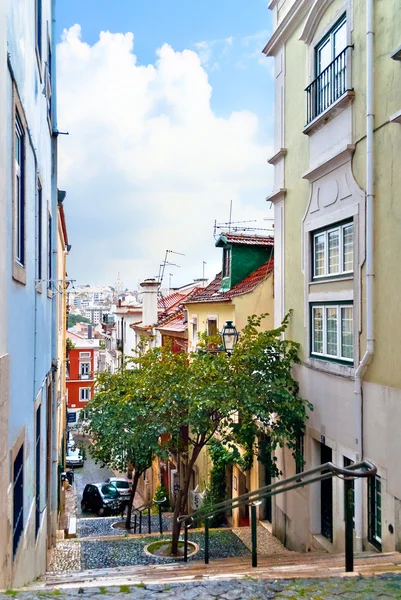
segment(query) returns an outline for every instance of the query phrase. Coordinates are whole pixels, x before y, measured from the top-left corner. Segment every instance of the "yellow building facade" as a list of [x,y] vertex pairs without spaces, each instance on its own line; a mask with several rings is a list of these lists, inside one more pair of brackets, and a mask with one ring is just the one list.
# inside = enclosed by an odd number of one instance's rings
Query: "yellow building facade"
[[[239,332],[247,323],[248,316],[266,314],[261,326],[263,331],[274,327],[273,268],[273,238],[258,238],[253,236],[222,234],[216,245],[223,249],[222,272],[201,292],[186,305],[188,324],[188,350],[196,350],[201,332],[213,335],[221,331],[228,320],[232,321]],[[270,482],[268,470],[255,457],[252,467],[244,473],[235,464],[227,475],[227,492],[229,497],[235,497],[260,487]],[[202,488],[208,484],[212,463],[206,447],[201,453],[195,465],[194,482]],[[247,507],[233,510],[231,522],[233,526],[248,523]],[[263,506],[258,513],[259,518],[271,520],[270,507]]]
[[[65,192],[59,192],[58,210],[57,219],[57,277],[58,283],[57,288],[58,292],[57,297],[57,361],[56,384],[57,403],[56,426],[56,440],[58,459],[59,472],[65,470],[66,441],[66,426],[67,402],[66,379],[66,342],[67,320],[67,292],[68,288],[66,264],[69,246],[65,215],[62,200],[65,196]],[[58,505],[59,513],[64,512],[65,501],[64,498],[64,490],[59,477],[58,486]]]
[[[401,548],[401,472],[396,462],[401,450],[401,371],[399,367],[398,334],[401,322],[398,305],[401,278],[396,263],[401,251],[399,190],[401,173],[397,166],[401,140],[400,132],[401,112],[401,12],[398,0],[271,0],[275,29],[263,52],[275,60],[275,152],[269,161],[275,168],[275,187],[269,199],[275,206],[275,270],[274,311],[277,324],[289,309],[294,310],[286,336],[301,344],[301,364],[295,368],[301,395],[314,405],[304,436],[305,469],[331,460],[341,466],[366,458],[378,467],[377,477],[369,483],[360,481],[354,484],[355,547],[388,551]],[[331,483],[317,484],[276,499],[272,529],[295,550],[323,547],[330,551],[343,549],[344,518],[343,482],[336,479]],[[287,477],[295,473],[294,460],[281,454],[281,465]]]

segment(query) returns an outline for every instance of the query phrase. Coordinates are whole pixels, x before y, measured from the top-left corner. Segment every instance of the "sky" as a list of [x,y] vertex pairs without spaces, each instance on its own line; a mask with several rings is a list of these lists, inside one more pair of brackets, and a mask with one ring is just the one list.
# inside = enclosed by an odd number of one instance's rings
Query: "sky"
[[171,285],[179,287],[204,274],[211,280],[221,268],[221,249],[215,248],[214,223],[228,222],[232,200],[232,221],[247,221],[246,226],[261,228],[261,234],[272,227],[272,212],[265,200],[272,190],[273,172],[266,159],[273,154],[273,64],[261,52],[271,32],[271,17],[264,0],[57,0],[57,96],[58,130],[70,134],[59,136],[59,188],[67,191],[65,206],[69,239],[72,247],[68,260],[68,276],[81,284],[114,285],[119,274],[126,288],[135,288],[142,279],[156,277],[167,249],[181,254],[169,254],[169,261],[179,266],[166,266],[166,279],[171,272]]

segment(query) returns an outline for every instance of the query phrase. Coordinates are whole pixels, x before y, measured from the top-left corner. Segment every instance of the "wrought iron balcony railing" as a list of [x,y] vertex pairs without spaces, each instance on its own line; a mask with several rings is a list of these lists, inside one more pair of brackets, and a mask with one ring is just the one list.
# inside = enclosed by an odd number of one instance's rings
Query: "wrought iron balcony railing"
[[327,109],[344,95],[348,91],[352,91],[349,79],[350,72],[349,63],[350,59],[349,54],[354,45],[349,45],[326,67],[306,89],[307,97],[307,125]]

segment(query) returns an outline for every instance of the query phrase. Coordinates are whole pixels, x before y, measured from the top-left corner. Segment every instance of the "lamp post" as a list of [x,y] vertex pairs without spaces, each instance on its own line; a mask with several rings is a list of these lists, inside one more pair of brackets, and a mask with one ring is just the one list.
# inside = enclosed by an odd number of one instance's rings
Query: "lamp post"
[[222,330],[221,334],[224,351],[229,355],[231,355],[234,348],[239,338],[239,334],[235,326],[231,320],[227,320]]

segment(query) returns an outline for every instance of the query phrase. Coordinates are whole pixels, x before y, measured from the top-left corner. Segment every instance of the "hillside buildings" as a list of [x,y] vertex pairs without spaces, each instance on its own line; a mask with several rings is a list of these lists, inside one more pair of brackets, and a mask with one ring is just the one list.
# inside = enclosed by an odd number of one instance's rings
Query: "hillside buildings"
[[94,395],[95,374],[99,367],[99,341],[94,339],[87,339],[68,330],[67,335],[68,344],[67,359],[67,378],[66,382],[67,392],[67,420],[69,424],[74,424],[83,420],[86,406],[88,402]]
[[[401,548],[401,476],[397,460],[401,450],[401,374],[398,351],[400,270],[397,262],[401,252],[399,223],[401,217],[399,195],[401,173],[399,168],[401,92],[401,15],[399,1],[305,0],[270,0],[275,29],[263,52],[275,58],[275,151],[269,162],[275,167],[275,188],[268,200],[274,204],[275,220],[274,312],[277,325],[290,309],[294,309],[287,336],[301,344],[301,363],[296,369],[301,395],[313,404],[303,441],[306,469],[328,461],[344,466],[365,457],[378,467],[377,477],[368,482],[358,479],[354,485],[354,512],[356,548],[389,551]],[[306,550],[312,547],[342,550],[344,522],[343,482],[336,478],[276,498],[273,520],[274,531],[291,549]],[[295,462],[289,454],[281,457],[281,467],[286,477],[295,474]]]

